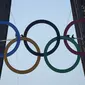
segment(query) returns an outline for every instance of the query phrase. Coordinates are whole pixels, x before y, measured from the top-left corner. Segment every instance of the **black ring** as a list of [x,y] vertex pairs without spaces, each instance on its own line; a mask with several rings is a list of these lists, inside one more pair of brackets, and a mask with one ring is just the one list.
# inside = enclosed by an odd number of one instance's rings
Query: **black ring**
[[[51,49],[48,53],[47,51],[47,55],[49,55],[53,53],[58,47],[60,42],[60,34],[58,28],[51,22],[47,20],[37,20],[33,22],[28,25],[24,32],[24,37],[26,37],[29,30],[32,26],[40,23],[44,23],[49,25],[54,28],[54,29],[56,32],[58,39],[53,49]],[[44,53],[38,53],[34,51],[31,49],[26,41],[24,41],[24,44],[28,51],[37,56],[44,56]]]

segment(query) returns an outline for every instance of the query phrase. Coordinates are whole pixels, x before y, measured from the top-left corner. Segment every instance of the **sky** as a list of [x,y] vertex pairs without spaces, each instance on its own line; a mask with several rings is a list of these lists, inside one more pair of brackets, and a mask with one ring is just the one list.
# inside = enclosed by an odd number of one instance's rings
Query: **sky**
[[[57,27],[62,37],[65,29],[65,28],[69,22],[70,23],[73,19],[71,9],[70,0],[30,0],[12,0],[11,10],[10,17],[10,22],[14,24],[18,29],[20,33],[20,34],[24,34],[24,32],[27,26],[34,21],[42,19],[50,21],[57,26]],[[39,64],[35,70],[29,73],[25,74],[19,74],[15,73],[9,69],[5,63],[4,61],[2,72],[2,76],[0,81],[0,85],[58,85],[84,85],[85,83],[85,79],[84,75],[81,60],[79,63],[77,67],[73,70],[67,73],[61,73],[55,72],[47,66],[47,65],[43,57],[42,56]],[[50,40],[55,37],[56,37],[56,33],[54,29],[50,26],[46,24],[40,24],[42,23],[35,25],[32,27],[30,29],[27,35],[27,37],[32,39],[33,40],[37,43],[39,47],[41,52],[44,52],[44,49],[49,40]],[[22,40],[17,51],[12,55],[7,58],[10,64],[15,68],[20,70],[24,70],[30,68],[35,63],[38,56],[36,56],[32,54],[26,49],[24,44]],[[63,42],[63,40],[60,40],[60,44],[56,51],[50,55],[48,56],[47,56],[50,63],[55,67],[61,69],[65,69],[73,65],[75,62],[77,58],[77,56],[68,51]],[[8,31],[7,39],[13,39],[15,38],[15,34],[13,30],[9,26]],[[74,26],[72,26],[68,33],[68,34],[73,35],[73,33],[76,37]],[[49,48],[48,50],[51,50],[55,45],[55,41]],[[30,43],[29,42],[30,48],[31,48],[36,51],[35,47]],[[9,51],[14,48],[15,44],[15,43],[9,48],[8,52]],[[72,48],[76,50],[75,46],[73,44],[69,43]]]

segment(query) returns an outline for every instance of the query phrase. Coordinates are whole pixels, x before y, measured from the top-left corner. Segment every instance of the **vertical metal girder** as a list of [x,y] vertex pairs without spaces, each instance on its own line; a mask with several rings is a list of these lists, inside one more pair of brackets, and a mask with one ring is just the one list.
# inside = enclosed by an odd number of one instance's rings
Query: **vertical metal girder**
[[[11,0],[0,0],[0,21],[9,21],[10,12],[11,4]],[[0,25],[0,40],[6,40],[7,36],[8,26],[6,25]],[[0,53],[4,53],[5,46],[6,42],[0,42]],[[0,78],[1,76],[3,63],[3,58],[0,57]]]
[[[71,4],[72,12],[74,21],[75,20],[82,18],[85,18],[84,11],[85,11],[84,8],[85,4],[85,0],[70,0]],[[76,26],[75,27],[77,38],[84,38],[82,39],[84,40],[78,39],[78,43],[80,47],[81,51],[81,52],[85,52],[85,37],[84,39],[85,35],[85,23],[78,23],[74,25]],[[83,56],[81,57],[83,69],[84,71],[84,75],[85,73],[85,56]]]

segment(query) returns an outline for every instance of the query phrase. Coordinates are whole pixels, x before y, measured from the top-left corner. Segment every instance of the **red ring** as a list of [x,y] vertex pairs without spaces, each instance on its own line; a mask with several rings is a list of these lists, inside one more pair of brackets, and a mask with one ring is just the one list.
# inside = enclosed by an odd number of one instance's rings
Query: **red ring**
[[[84,18],[70,22],[67,26],[64,31],[64,36],[66,36],[68,31],[73,24],[81,22],[85,22],[85,18]],[[85,52],[78,52],[72,49],[67,42],[67,40],[64,40],[64,43],[68,50],[74,54],[82,56],[85,56]]]

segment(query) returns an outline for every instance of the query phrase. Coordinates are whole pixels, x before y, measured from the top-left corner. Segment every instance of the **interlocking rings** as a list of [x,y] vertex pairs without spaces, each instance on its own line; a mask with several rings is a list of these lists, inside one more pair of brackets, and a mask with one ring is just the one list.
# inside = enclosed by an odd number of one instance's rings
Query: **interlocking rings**
[[[54,48],[48,52],[47,51],[47,55],[49,55],[53,53],[57,48],[59,46],[60,40],[60,34],[58,28],[51,22],[47,20],[37,20],[28,25],[24,33],[24,37],[28,36],[27,35],[27,33],[32,26],[40,23],[44,23],[49,25],[54,28],[55,31],[58,37],[57,43],[56,44]],[[27,49],[29,51],[33,54],[37,56],[44,56],[44,53],[38,53],[32,50],[29,46],[25,40],[24,42],[25,46]]]
[[[37,60],[35,64],[29,69],[21,71],[22,70],[18,70],[14,68],[10,65],[6,56],[7,54],[8,48],[17,40],[15,39],[14,39],[8,43],[5,49],[4,56],[4,58],[5,62],[9,69],[16,73],[21,74],[25,74],[30,72],[34,70],[38,65],[40,61],[40,58],[42,57],[38,56],[37,59]],[[31,43],[35,46],[37,51],[40,53],[40,50],[38,46],[32,39],[24,37],[21,37],[21,40],[23,40],[27,41]]]
[[[0,24],[8,25],[12,27],[16,33],[17,41],[17,43],[15,47],[11,52],[7,53],[7,56],[9,56],[13,54],[18,48],[20,43],[20,34],[17,28],[15,27],[17,26],[15,26],[11,23],[7,21],[0,21]],[[3,57],[5,55],[1,54],[0,53],[0,57]]]
[[[23,37],[20,38],[20,35],[16,27],[12,24],[8,22],[2,22],[2,24],[6,24],[11,26],[15,30],[17,38],[15,39],[14,39],[8,43],[5,49],[4,54],[4,58],[5,62],[9,69],[16,73],[23,74],[29,73],[30,72],[34,70],[38,65],[40,61],[41,56],[44,56],[45,61],[49,68],[56,72],[60,73],[64,73],[72,71],[78,64],[80,60],[80,55],[84,55],[85,53],[81,52],[80,51],[78,44],[74,41],[74,39],[69,37],[66,35],[68,30],[71,26],[72,25],[75,23],[79,22],[83,22],[85,21],[85,17],[84,19],[77,20],[70,23],[66,28],[64,32],[64,36],[60,36],[60,34],[58,28],[51,22],[47,20],[37,20],[28,25],[24,33]],[[15,52],[19,46],[20,42],[20,40],[24,40],[24,44],[28,51],[32,53],[34,55],[38,56],[37,60],[33,66],[29,69],[25,70],[18,70],[12,67],[9,63],[7,59],[7,56],[9,56]],[[58,47],[61,39],[64,39],[64,42],[67,48],[73,53],[78,55],[77,58],[76,62],[70,67],[66,69],[58,69],[52,66],[48,60],[47,56],[53,53]],[[29,30],[33,25],[40,24],[38,23],[42,23],[47,24],[54,28],[54,29],[56,32],[57,36],[49,41],[45,47],[44,52],[45,53],[41,53],[39,48],[37,44],[31,39],[26,37]],[[72,50],[67,43],[67,40],[74,44],[76,46],[77,50],[77,51]],[[15,50],[13,50],[9,53],[7,53],[8,49],[16,40],[17,42],[17,43],[14,49]],[[37,51],[38,52],[33,51],[29,46],[27,43],[27,41],[30,42],[36,47]],[[49,47],[54,41],[57,41],[56,44],[53,49],[52,48],[49,52],[47,51]],[[1,25],[1,21],[0,23]]]

